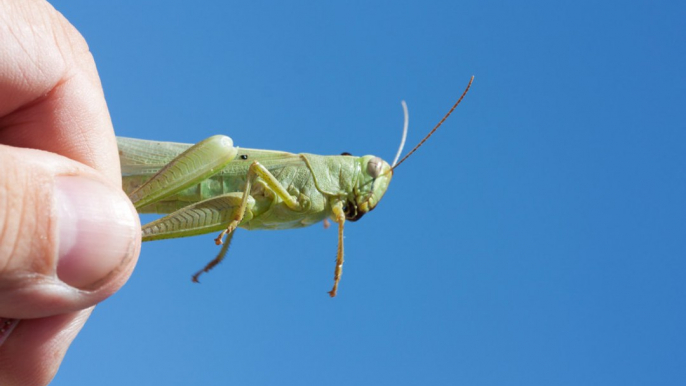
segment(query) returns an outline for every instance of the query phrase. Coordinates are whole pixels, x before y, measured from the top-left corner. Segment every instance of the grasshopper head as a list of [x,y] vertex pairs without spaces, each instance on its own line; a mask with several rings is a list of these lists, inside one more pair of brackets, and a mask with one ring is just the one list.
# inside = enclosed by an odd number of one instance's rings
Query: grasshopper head
[[375,208],[385,193],[391,180],[393,172],[390,165],[379,157],[373,156],[364,156],[359,159],[361,170],[357,186],[354,190],[351,198],[344,208],[347,220],[353,221],[357,221],[365,214]]
[[[473,81],[474,77],[472,76],[465,90],[461,96],[439,123],[408,153],[403,158],[398,161],[404,146],[409,123],[409,116],[407,107],[404,101],[402,103],[405,118],[402,138],[401,143],[392,166],[391,166],[380,158],[375,156],[366,156],[358,158],[361,171],[356,185],[353,189],[353,193],[349,195],[343,209],[347,220],[351,221],[355,221],[359,219],[368,212],[374,209],[385,193],[387,189],[395,169],[407,159],[430,138],[450,115],[460,103],[470,88]],[[342,155],[349,155],[351,154],[345,153]]]

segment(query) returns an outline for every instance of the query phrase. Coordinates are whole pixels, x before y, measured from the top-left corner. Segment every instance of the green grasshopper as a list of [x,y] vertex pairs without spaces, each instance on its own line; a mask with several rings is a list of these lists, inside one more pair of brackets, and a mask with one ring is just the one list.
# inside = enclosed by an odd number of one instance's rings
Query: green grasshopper
[[355,157],[345,154],[338,156],[325,156],[243,148],[236,147],[228,136],[216,135],[194,145],[117,137],[123,177],[123,188],[140,213],[154,213],[167,215],[142,227],[143,241],[193,236],[220,231],[215,243],[223,246],[218,255],[192,278],[197,283],[199,275],[215,267],[225,256],[236,228],[255,229],[287,229],[308,226],[330,218],[338,224],[338,245],[333,287],[329,293],[332,298],[336,295],[341,277],[344,258],[343,233],[346,220],[357,221],[365,214],[374,209],[387,190],[394,170],[421,146],[443,123],[466,95],[473,80],[473,76],[462,95],[445,116],[424,139],[399,162],[407,131],[408,121],[407,109],[404,103],[405,123],[402,142],[392,166],[376,156]]

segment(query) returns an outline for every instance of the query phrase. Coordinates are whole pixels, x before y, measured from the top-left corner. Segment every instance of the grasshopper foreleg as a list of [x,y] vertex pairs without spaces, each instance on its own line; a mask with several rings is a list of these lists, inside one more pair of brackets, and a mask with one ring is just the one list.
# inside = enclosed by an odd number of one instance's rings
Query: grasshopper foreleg
[[342,275],[342,271],[344,260],[344,243],[343,245],[344,232],[345,216],[343,208],[343,202],[338,201],[332,208],[335,218],[335,220],[338,224],[338,244],[336,264],[334,274],[334,284],[332,290],[328,292],[331,297],[336,297],[338,286]]

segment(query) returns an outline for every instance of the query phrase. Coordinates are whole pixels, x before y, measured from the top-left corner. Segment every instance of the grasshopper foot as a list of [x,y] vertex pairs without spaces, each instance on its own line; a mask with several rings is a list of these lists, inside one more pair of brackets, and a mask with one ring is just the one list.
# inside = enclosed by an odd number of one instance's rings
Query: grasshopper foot
[[209,271],[214,265],[218,264],[218,262],[214,263],[214,259],[212,262],[208,263],[208,265],[199,271],[195,273],[192,277],[192,282],[197,283],[199,284],[200,282],[198,278],[199,278],[199,276],[206,272],[210,272]]
[[214,239],[216,245],[222,245],[224,236],[228,233],[228,229],[226,229],[219,234],[217,238]]
[[328,292],[328,293],[332,298],[336,296],[337,294],[338,285],[339,281],[339,278],[336,278],[333,288],[329,291]]
[[223,230],[215,240],[216,245],[222,245],[223,243],[222,239],[223,239],[226,234],[231,234],[237,227],[239,222],[237,221],[232,221],[227,228],[227,229]]

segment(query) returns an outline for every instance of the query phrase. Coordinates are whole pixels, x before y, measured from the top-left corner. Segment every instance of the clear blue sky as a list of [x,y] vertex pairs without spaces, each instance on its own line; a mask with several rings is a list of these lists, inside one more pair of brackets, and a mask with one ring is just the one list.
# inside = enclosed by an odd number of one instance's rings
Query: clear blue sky
[[292,231],[238,231],[228,258],[198,285],[190,282],[190,276],[216,254],[213,235],[144,244],[137,269],[124,289],[100,305],[67,354],[53,385],[190,384],[221,385],[686,385],[686,23],[686,5],[676,1],[541,1],[519,2],[489,1],[309,1],[265,2],[195,1],[56,1],[52,2],[85,36],[96,59],[117,135],[192,143],[218,133],[230,135],[238,146],[326,154],[352,153],[394,158],[402,125],[401,99],[410,105],[410,144],[416,143],[443,115],[461,93],[471,75],[476,76],[472,91],[438,134],[396,173],[387,195],[374,212],[346,228],[346,264],[338,298],[330,299],[337,231],[318,226]]

